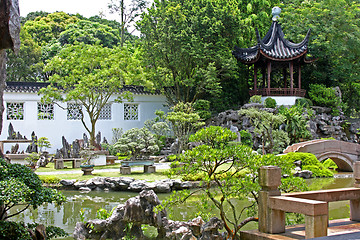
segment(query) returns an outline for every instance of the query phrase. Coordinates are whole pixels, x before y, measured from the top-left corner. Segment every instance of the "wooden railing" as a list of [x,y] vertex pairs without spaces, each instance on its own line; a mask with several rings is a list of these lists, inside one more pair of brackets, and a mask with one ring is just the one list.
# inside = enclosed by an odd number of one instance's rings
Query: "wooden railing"
[[306,90],[297,88],[289,89],[291,88],[260,88],[262,89],[250,90],[249,91],[249,95],[251,96],[255,95],[268,96],[293,96],[304,97],[306,93]]
[[347,188],[315,191],[292,193],[282,195],[278,189],[281,183],[281,172],[280,168],[273,166],[260,167],[259,182],[262,188],[259,194],[259,231],[266,233],[281,233],[285,232],[285,212],[291,212],[305,214],[305,239],[326,236],[327,236],[328,220],[328,202],[350,200],[350,220],[355,221],[360,221],[360,162],[355,162],[353,168],[354,168],[355,188]]

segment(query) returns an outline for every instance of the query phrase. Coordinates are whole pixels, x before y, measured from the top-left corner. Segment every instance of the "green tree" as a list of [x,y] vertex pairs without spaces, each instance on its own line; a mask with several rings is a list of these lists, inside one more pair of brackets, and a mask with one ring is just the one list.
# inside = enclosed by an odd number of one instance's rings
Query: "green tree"
[[290,108],[280,108],[279,111],[280,114],[285,117],[285,122],[284,120],[285,127],[285,131],[287,132],[290,139],[290,143],[292,144],[298,142],[299,142],[300,138],[306,139],[311,137],[311,135],[308,129],[308,122],[303,114],[304,112],[304,107],[300,105],[294,105]]
[[142,19],[138,25],[140,31],[143,37],[145,59],[148,60],[151,72],[151,77],[155,84],[160,89],[165,89],[165,94],[170,104],[174,105],[178,102],[193,102],[206,93],[216,95],[220,93],[220,83],[219,79],[220,75],[226,75],[228,69],[236,69],[236,63],[231,54],[232,47],[238,33],[237,29],[239,25],[236,8],[235,10],[224,2],[212,1],[188,1],[173,0],[169,1],[156,1],[154,5],[148,9],[147,13],[142,15]]
[[108,8],[109,8],[111,13],[115,13],[119,14],[120,18],[120,25],[119,29],[120,35],[120,45],[123,46],[125,42],[131,34],[128,34],[129,27],[130,27],[132,23],[134,23],[137,18],[146,8],[147,2],[144,0],[131,0],[131,1],[130,5],[126,5],[125,0],[110,0],[112,1],[108,4]]
[[260,31],[265,31],[262,26],[269,21],[269,15],[273,3],[279,1],[258,1],[254,0],[240,1],[193,0],[189,1],[175,0],[168,0],[164,1],[156,1],[148,11],[142,15],[142,20],[137,24],[143,38],[144,50],[153,81],[160,89],[165,88],[164,93],[172,106],[180,101],[187,102],[192,102],[205,96],[218,110],[223,105],[227,106],[238,104],[246,97],[238,88],[246,89],[249,77],[247,68],[243,67],[240,73],[237,64],[231,53],[235,44],[245,47],[255,43],[255,26],[259,27]]
[[42,89],[41,94],[45,94],[42,99],[45,101],[55,101],[71,102],[79,104],[84,108],[90,120],[90,123],[85,122],[84,113],[81,120],[86,130],[90,136],[90,144],[95,147],[95,127],[102,108],[108,103],[111,96],[119,93],[117,101],[121,101],[122,97],[131,98],[127,92],[121,93],[121,88],[127,84],[141,84],[145,86],[150,86],[143,79],[142,70],[139,66],[139,62],[136,50],[129,47],[117,48],[112,49],[94,45],[79,44],[63,48],[47,65],[45,71],[53,71],[56,73],[50,79],[51,84],[46,89]]
[[275,149],[277,153],[281,148],[285,148],[289,143],[290,140],[285,132],[281,130],[278,130],[280,125],[284,122],[285,118],[281,115],[276,115],[270,112],[263,110],[259,110],[255,108],[251,108],[249,109],[241,109],[239,112],[240,115],[245,115],[249,118],[251,122],[254,127],[254,132],[260,136],[262,145],[262,153],[264,154],[269,153],[273,153]]
[[111,48],[117,46],[119,42],[119,40],[115,29],[113,29],[110,27],[99,23],[86,20],[81,20],[75,23],[67,25],[65,30],[60,34],[58,40],[62,45],[69,44],[73,45],[73,44],[82,42],[86,44],[92,44],[90,45],[99,44],[103,46]]
[[310,84],[308,94],[313,103],[318,106],[327,107],[331,108],[333,114],[338,114],[339,112],[339,108],[344,107],[344,105],[342,104],[340,96],[336,96],[336,93],[334,89],[330,87],[326,87],[325,85],[321,84]]
[[21,45],[19,53],[16,56],[13,51],[7,51],[8,55],[7,68],[7,81],[36,81],[41,79],[42,70],[43,68],[43,64],[41,60],[42,55],[41,51],[41,47],[32,39],[30,35],[25,29],[20,32],[20,37]]
[[[209,206],[209,200],[215,206],[228,234],[228,239],[239,239],[239,231],[248,221],[257,221],[256,213],[258,198],[258,192],[260,188],[258,181],[258,170],[261,166],[268,165],[273,165],[281,167],[283,174],[291,174],[291,169],[294,167],[293,162],[283,160],[279,157],[272,155],[261,155],[254,153],[252,149],[244,145],[230,145],[229,142],[236,139],[236,134],[227,129],[220,127],[211,126],[200,130],[189,138],[192,141],[200,142],[203,144],[180,155],[181,160],[185,165],[172,170],[171,175],[176,175],[187,176],[197,174],[201,174],[202,188],[192,192],[188,191],[182,191],[174,192],[172,196],[163,203],[167,206],[191,199],[191,196],[196,195],[202,202],[198,208]],[[286,192],[291,191],[304,190],[306,187],[304,180],[292,177],[283,179],[281,189]],[[233,202],[237,200],[248,200],[249,204],[242,209],[238,209]]]
[[178,141],[178,153],[182,153],[182,150],[187,150],[186,145],[191,134],[192,134],[202,126],[206,123],[201,121],[199,114],[195,112],[193,108],[191,103],[187,103],[179,102],[178,104],[172,107],[172,111],[167,114],[166,118],[171,124],[172,130],[174,134]]
[[63,12],[57,12],[46,15],[48,16],[44,17],[39,16],[32,21],[30,20],[24,24],[23,29],[27,31],[36,42],[38,45],[43,46],[55,41],[59,36],[61,32],[63,32],[68,24],[75,23],[78,21],[78,18],[69,15]]
[[294,1],[285,1],[282,6],[283,12],[281,20],[285,32],[289,38],[295,41],[301,41],[306,33],[307,29],[311,28],[312,32],[310,40],[309,49],[311,56],[318,59],[311,65],[306,67],[302,73],[303,79],[303,86],[308,87],[312,83],[323,84],[329,87],[339,86],[341,88],[345,101],[348,106],[348,113],[352,110],[360,111],[360,95],[359,86],[360,82],[358,74],[360,70],[360,64],[358,60],[360,56],[360,13],[359,9],[360,3],[356,1],[338,0],[340,1],[326,0],[306,1],[296,0]]
[[139,158],[159,151],[159,147],[157,144],[157,140],[154,134],[151,133],[148,129],[144,128],[132,128],[124,133],[118,140],[114,145],[114,147],[124,153],[126,152],[131,155],[131,160],[136,160]]
[[[42,183],[38,176],[29,168],[25,166],[17,164],[7,164],[4,159],[0,159],[0,193],[1,191],[0,200],[0,220],[5,220],[21,213],[30,207],[36,208],[44,203],[51,203],[53,202],[59,204],[65,201],[65,197],[54,189],[50,189],[42,186]],[[9,216],[7,213],[12,207],[19,207],[19,210]]]

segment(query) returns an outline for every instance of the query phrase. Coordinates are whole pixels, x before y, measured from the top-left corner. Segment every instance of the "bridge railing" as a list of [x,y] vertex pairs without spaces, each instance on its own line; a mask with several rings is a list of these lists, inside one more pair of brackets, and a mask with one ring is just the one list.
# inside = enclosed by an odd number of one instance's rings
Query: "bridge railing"
[[315,191],[292,193],[282,195],[278,189],[281,183],[281,172],[280,168],[273,166],[267,166],[260,168],[259,181],[262,189],[259,193],[259,231],[266,233],[281,233],[285,232],[285,212],[291,212],[305,214],[305,239],[326,236],[327,236],[328,218],[328,202],[350,200],[350,219],[354,221],[360,221],[360,162],[356,162],[354,166],[355,187],[351,188],[347,188]]

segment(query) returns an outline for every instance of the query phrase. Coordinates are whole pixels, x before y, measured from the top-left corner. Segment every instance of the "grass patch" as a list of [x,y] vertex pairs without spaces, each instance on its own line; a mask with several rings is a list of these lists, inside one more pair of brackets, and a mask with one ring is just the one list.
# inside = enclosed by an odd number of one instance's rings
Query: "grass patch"
[[[125,175],[119,173],[120,169],[118,172],[102,172],[94,173],[93,175],[89,175],[83,176],[82,173],[68,174],[56,174],[56,170],[55,170],[53,175],[46,175],[46,178],[57,178],[69,180],[70,179],[76,179],[80,181],[83,180],[87,180],[96,177],[129,177],[133,178],[137,180],[141,180],[154,181],[158,180],[167,179],[168,178],[166,174],[165,175],[166,169],[160,169],[155,173],[143,173],[143,170],[139,171],[131,171],[133,172],[129,175]],[[99,169],[96,166],[95,169]]]

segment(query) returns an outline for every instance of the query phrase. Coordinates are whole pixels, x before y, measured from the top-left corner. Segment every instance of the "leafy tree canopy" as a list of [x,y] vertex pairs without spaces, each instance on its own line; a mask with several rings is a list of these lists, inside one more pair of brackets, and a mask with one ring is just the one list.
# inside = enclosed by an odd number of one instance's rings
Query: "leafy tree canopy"
[[94,45],[95,44],[99,44],[105,47],[109,47],[111,48],[119,44],[119,39],[116,30],[108,26],[99,23],[86,20],[81,20],[75,23],[67,25],[65,30],[60,35],[58,40],[62,45],[69,44],[73,45],[73,44],[81,42],[88,44]]
[[94,144],[95,136],[95,125],[101,110],[113,94],[120,94],[118,100],[120,101],[122,97],[130,97],[125,93],[121,93],[120,89],[125,85],[134,84],[138,84],[151,87],[151,83],[144,80],[142,70],[139,66],[138,52],[129,46],[121,48],[119,47],[111,49],[97,45],[87,45],[83,43],[76,45],[71,45],[62,49],[57,56],[50,61],[45,68],[46,71],[53,71],[54,75],[50,77],[51,85],[41,91],[44,101],[55,101],[74,102],[82,105],[89,117],[90,121],[90,127],[86,124],[83,114],[82,121],[84,126],[89,133],[91,143]]
[[360,82],[359,78],[360,64],[358,60],[360,56],[360,3],[356,1],[338,0],[340,1],[328,0],[305,1],[297,0],[295,1],[286,1],[282,6],[283,10],[281,21],[288,38],[296,42],[301,41],[305,35],[308,28],[311,28],[312,32],[309,47],[310,55],[318,59],[313,65],[304,68],[303,76],[303,85],[308,88],[311,83],[323,84],[329,87],[339,86],[342,90],[345,101],[349,107],[348,110],[354,109],[360,111]]
[[[200,203],[198,206],[199,213],[204,217],[209,217],[209,210],[212,205],[216,208],[220,217],[223,222],[228,235],[228,239],[239,239],[239,231],[247,222],[257,220],[256,216],[258,199],[258,194],[260,187],[258,180],[258,169],[262,166],[271,165],[281,167],[282,173],[291,175],[291,171],[294,167],[293,162],[271,154],[265,155],[261,155],[254,152],[251,148],[244,145],[232,145],[228,142],[236,139],[236,134],[227,129],[220,127],[211,126],[200,130],[190,137],[191,140],[198,141],[203,144],[185,152],[180,155],[182,166],[171,170],[170,175],[186,177],[200,175],[201,179],[202,187],[196,191],[177,191],[163,203],[167,206],[188,200],[194,195]],[[282,180],[281,190],[286,192],[304,190],[306,187],[304,180],[298,178],[290,177]],[[236,199],[237,201],[247,200],[249,204],[240,210],[235,204]]]
[[[1,191],[0,200],[0,221],[21,213],[29,207],[37,208],[39,206],[44,203],[50,203],[54,202],[58,204],[62,203],[65,199],[65,197],[54,189],[50,189],[42,186],[42,183],[38,176],[29,168],[25,166],[17,164],[7,164],[4,159],[0,159],[0,193]],[[7,211],[16,206],[21,208],[15,214],[7,215]]]
[[241,90],[246,91],[247,87],[248,75],[243,66],[242,73],[238,72],[237,64],[231,53],[235,44],[246,47],[255,42],[255,26],[260,28],[269,21],[270,8],[279,1],[217,1],[209,0],[205,1],[199,0],[184,1],[178,0],[167,0],[165,1],[156,1],[142,16],[142,20],[138,23],[138,27],[141,32],[145,51],[146,59],[152,72],[152,80],[159,89],[165,88],[164,92],[169,102],[173,105],[180,101],[187,102],[193,102],[198,99],[204,98],[210,100],[215,107],[220,109],[222,105],[228,106],[245,100],[246,95],[240,94]]
[[42,53],[41,52],[41,47],[32,39],[30,34],[24,30],[20,32],[20,40],[21,42],[20,51],[17,56],[12,51],[8,50],[7,75],[7,81],[32,81],[34,82],[40,80],[41,78],[43,63],[41,60]]
[[55,40],[59,37],[60,33],[65,30],[66,26],[71,23],[74,23],[78,21],[78,19],[63,12],[57,12],[46,15],[48,16],[44,17],[39,16],[32,21],[28,21],[24,24],[23,29],[27,31],[37,43],[41,46],[46,45]]

